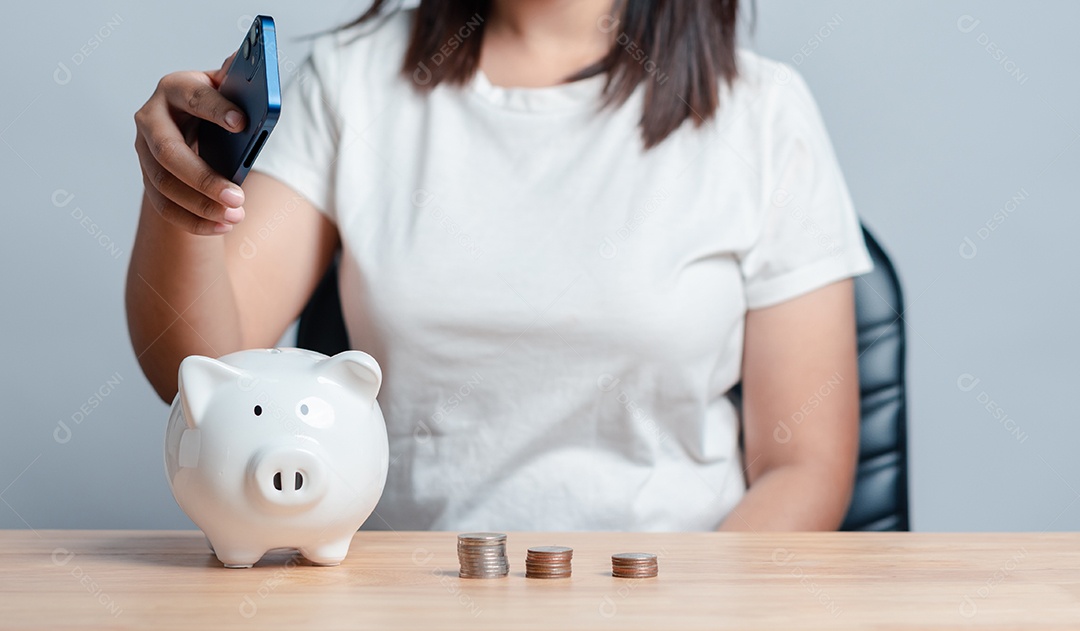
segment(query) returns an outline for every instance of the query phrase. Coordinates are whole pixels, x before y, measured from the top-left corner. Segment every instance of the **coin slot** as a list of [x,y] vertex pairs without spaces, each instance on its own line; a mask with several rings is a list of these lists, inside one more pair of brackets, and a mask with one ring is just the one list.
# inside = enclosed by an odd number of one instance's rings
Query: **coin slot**
[[255,159],[262,148],[268,136],[268,130],[263,130],[248,155],[243,164],[244,169],[250,169]]

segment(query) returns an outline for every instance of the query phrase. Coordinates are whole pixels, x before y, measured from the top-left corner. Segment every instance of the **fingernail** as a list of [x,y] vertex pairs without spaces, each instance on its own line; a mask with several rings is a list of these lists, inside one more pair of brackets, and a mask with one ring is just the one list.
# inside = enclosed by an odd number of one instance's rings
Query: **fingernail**
[[240,189],[232,188],[226,188],[221,192],[220,197],[221,201],[229,207],[235,208],[241,206],[244,201],[244,197],[243,193]]
[[232,110],[225,115],[225,121],[227,125],[234,128],[239,127],[242,121],[242,115],[238,111]]
[[214,233],[225,233],[230,231],[233,226],[231,225],[221,223],[217,223],[214,228]]
[[244,218],[245,214],[243,208],[239,207],[226,208],[224,215],[225,221],[233,224],[238,223]]

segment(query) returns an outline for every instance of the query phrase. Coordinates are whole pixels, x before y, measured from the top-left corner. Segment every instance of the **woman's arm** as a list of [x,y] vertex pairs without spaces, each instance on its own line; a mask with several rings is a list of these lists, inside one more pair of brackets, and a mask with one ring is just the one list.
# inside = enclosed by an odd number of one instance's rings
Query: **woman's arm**
[[780,304],[747,312],[742,376],[745,459],[749,491],[721,525],[721,530],[836,530],[848,509],[858,457],[859,397],[853,282],[849,278]]
[[[126,284],[126,303],[129,332],[140,365],[160,397],[167,402],[176,394],[178,363],[189,354],[203,354],[215,357],[245,348],[273,345],[297,316],[328,265],[338,241],[336,227],[299,194],[273,178],[256,173],[249,175],[239,196],[225,192],[236,187],[208,167],[186,142],[200,118],[228,127],[225,114],[234,108],[215,90],[220,73],[174,73],[164,78],[151,98],[135,116],[138,130],[136,146],[144,176],[145,191]],[[245,206],[236,216],[226,214],[229,206]]]
[[330,262],[338,242],[337,229],[303,197],[274,178],[253,171],[244,183],[246,218],[225,235],[197,236],[168,222],[144,199],[127,279],[126,302],[129,333],[143,371],[163,401],[169,402],[176,393],[178,364],[186,355],[201,354],[216,357],[241,349],[273,346],[301,311]]

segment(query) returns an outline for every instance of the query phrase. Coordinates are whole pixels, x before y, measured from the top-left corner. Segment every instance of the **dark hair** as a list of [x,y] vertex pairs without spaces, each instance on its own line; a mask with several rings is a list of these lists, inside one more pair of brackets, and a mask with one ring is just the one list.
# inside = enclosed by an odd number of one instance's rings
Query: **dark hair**
[[[573,81],[603,73],[607,74],[602,107],[614,107],[625,103],[641,83],[645,85],[644,104],[640,127],[646,149],[654,147],[689,119],[697,127],[713,117],[718,109],[720,82],[732,83],[737,76],[736,43],[738,0],[616,0],[610,22],[603,18],[597,27],[615,34],[612,47],[603,59],[566,80]],[[479,65],[484,26],[491,7],[491,0],[420,0],[401,72],[421,91],[429,91],[441,83],[463,85],[472,79]],[[383,14],[391,0],[375,0],[369,9],[348,27],[372,21]]]

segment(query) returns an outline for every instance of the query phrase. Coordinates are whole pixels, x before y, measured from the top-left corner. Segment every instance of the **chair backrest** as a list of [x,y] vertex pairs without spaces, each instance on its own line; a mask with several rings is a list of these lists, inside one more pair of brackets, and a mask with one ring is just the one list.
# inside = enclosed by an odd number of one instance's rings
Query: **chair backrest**
[[300,316],[297,331],[297,346],[332,356],[350,348],[346,326],[344,321],[338,286],[339,253],[331,263]]
[[[889,258],[873,236],[864,228],[863,233],[874,267],[873,271],[857,279],[855,283],[861,400],[860,454],[853,498],[841,530],[909,530],[906,423],[907,419],[905,365],[906,342],[903,314],[903,298],[898,276]],[[349,348],[338,289],[338,264],[335,259],[299,318],[297,346],[332,355]],[[738,385],[732,397],[738,402]]]
[[864,227],[863,234],[875,269],[855,280],[855,292],[861,400],[860,451],[854,494],[841,530],[890,531],[906,531],[910,528],[907,471],[907,431],[906,338],[902,289],[894,266],[876,239]]

